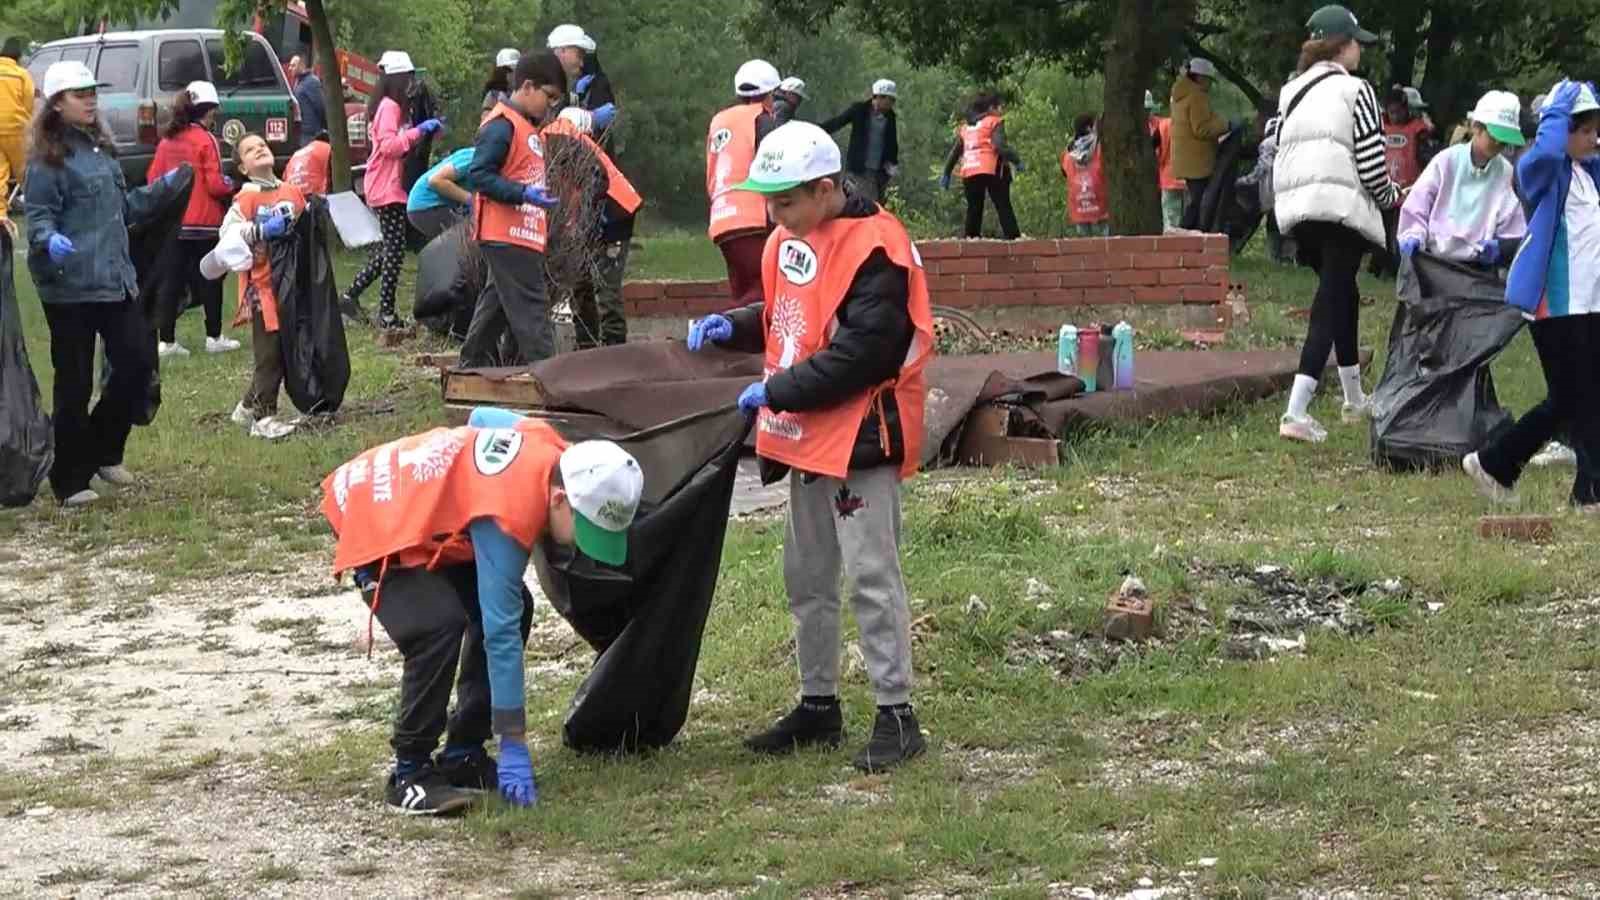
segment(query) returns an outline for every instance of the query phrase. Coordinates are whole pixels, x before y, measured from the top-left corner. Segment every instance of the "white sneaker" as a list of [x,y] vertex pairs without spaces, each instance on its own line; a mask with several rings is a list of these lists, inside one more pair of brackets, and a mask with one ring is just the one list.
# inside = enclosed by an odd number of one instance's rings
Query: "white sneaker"
[[217,354],[239,350],[241,346],[240,342],[224,336],[216,338],[207,337],[206,342],[206,352],[210,354]]
[[233,423],[242,427],[249,428],[255,423],[256,419],[255,415],[240,402],[232,413],[230,419]]
[[1577,459],[1575,450],[1557,441],[1551,441],[1537,454],[1530,461],[1530,465],[1538,467],[1547,467],[1561,465],[1576,465]]
[[64,506],[70,508],[79,508],[96,502],[100,499],[99,494],[91,489],[85,489],[70,496],[63,501]]
[[1370,396],[1365,398],[1359,403],[1344,402],[1341,411],[1341,421],[1345,424],[1358,424],[1370,420],[1373,415],[1373,404]]
[[134,475],[123,465],[101,467],[98,471],[99,477],[108,484],[119,487],[130,487],[138,483]]
[[176,342],[170,343],[158,342],[158,356],[163,359],[174,357],[186,357],[191,355],[189,351],[180,344]]
[[251,426],[251,436],[269,440],[278,440],[294,432],[295,428],[293,425],[279,421],[273,417],[269,416],[258,420]]
[[1327,437],[1327,432],[1316,420],[1308,415],[1298,416],[1286,413],[1281,417],[1279,433],[1281,437],[1292,440],[1310,443],[1323,443]]
[[1474,452],[1463,459],[1462,465],[1464,470],[1472,479],[1480,494],[1494,502],[1504,504],[1515,504],[1518,499],[1514,492],[1500,483],[1482,467],[1478,453]]

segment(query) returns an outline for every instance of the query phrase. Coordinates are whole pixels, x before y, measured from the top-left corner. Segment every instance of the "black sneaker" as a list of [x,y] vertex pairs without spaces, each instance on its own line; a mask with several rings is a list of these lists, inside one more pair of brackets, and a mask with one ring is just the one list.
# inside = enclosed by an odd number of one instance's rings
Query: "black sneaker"
[[888,770],[925,752],[926,745],[914,712],[911,708],[906,707],[901,710],[880,709],[877,714],[871,738],[867,745],[854,757],[853,764],[858,770],[869,773]]
[[386,330],[407,330],[411,325],[392,309],[380,310],[376,320],[376,324],[378,328]]
[[348,323],[365,325],[371,322],[357,299],[347,295],[342,295],[339,302],[339,310]]
[[476,795],[452,786],[444,776],[431,766],[424,766],[402,778],[391,772],[386,787],[386,804],[391,812],[411,816],[447,816],[460,814],[475,802]]
[[480,749],[464,756],[451,758],[442,753],[435,759],[434,768],[451,786],[460,790],[478,793],[491,792],[498,790],[498,768],[496,760],[486,752]]
[[796,708],[777,722],[772,728],[744,740],[745,747],[753,752],[777,755],[788,754],[800,747],[823,745],[833,748],[839,747],[843,738],[843,720],[839,705],[822,706],[802,701]]

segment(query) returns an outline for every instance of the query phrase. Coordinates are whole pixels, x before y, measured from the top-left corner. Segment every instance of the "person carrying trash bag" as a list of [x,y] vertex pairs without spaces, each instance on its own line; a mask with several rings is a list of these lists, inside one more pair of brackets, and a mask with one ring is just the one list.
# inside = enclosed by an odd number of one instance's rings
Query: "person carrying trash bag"
[[1548,95],[1533,145],[1518,163],[1518,177],[1531,214],[1528,238],[1511,265],[1505,299],[1530,321],[1530,330],[1547,382],[1548,397],[1483,449],[1464,458],[1462,466],[1482,494],[1496,502],[1515,502],[1514,487],[1528,461],[1564,428],[1577,458],[1577,471],[1569,500],[1583,511],[1600,511],[1600,410],[1591,397],[1600,379],[1600,188],[1600,159],[1597,155],[1597,137],[1600,133],[1600,99],[1593,84],[1562,80]]
[[53,450],[50,419],[43,406],[38,384],[28,358],[14,277],[14,244],[10,228],[0,228],[0,507],[20,507],[30,505],[51,469]]
[[1502,153],[1506,147],[1520,147],[1527,143],[1520,130],[1521,103],[1514,93],[1490,90],[1479,101],[1469,116],[1472,137],[1469,143],[1453,145],[1434,157],[1415,181],[1399,213],[1397,243],[1401,257],[1411,257],[1420,250],[1437,257],[1492,267],[1507,265],[1527,234],[1527,219],[1512,187],[1513,169]]
[[746,739],[746,747],[758,753],[785,754],[805,745],[838,746],[845,735],[838,695],[840,651],[840,571],[845,571],[878,710],[870,739],[852,763],[868,772],[894,767],[924,752],[925,742],[910,701],[912,682],[910,618],[900,559],[900,482],[920,466],[927,366],[933,355],[932,317],[926,275],[902,223],[878,205],[843,191],[841,153],[831,137],[816,125],[794,121],[777,129],[762,142],[748,178],[737,189],[763,196],[778,226],[766,246],[763,268],[764,302],[698,321],[688,334],[690,351],[714,343],[765,355],[767,377],[744,390],[738,404],[757,419],[757,452],[767,484],[789,475],[791,489],[784,566],[785,582],[795,620],[802,695],[798,706],[769,729]]
[[[393,738],[395,765],[386,783],[385,802],[392,811],[408,815],[446,815],[464,811],[479,793],[496,790],[512,805],[533,806],[539,797],[526,737],[524,647],[532,616],[532,600],[522,582],[532,549],[546,538],[611,567],[627,562],[627,532],[640,502],[644,478],[636,460],[611,441],[568,443],[545,423],[498,409],[474,409],[466,427],[434,429],[370,449],[339,467],[323,481],[322,511],[336,533],[335,572],[353,571],[367,607],[393,640],[404,660]],[[499,734],[499,760],[490,757],[484,746],[492,734]],[[449,710],[452,679],[456,685],[457,708]],[[441,733],[447,738],[442,754],[434,756]]]

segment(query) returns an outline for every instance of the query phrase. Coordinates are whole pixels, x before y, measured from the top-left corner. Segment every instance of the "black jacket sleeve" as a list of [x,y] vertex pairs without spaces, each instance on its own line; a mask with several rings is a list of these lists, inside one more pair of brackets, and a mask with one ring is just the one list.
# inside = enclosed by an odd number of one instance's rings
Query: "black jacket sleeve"
[[996,125],[991,136],[997,155],[1004,161],[1015,164],[1021,160],[1019,154],[1006,143],[1003,123]]
[[763,323],[764,302],[757,302],[723,313],[732,321],[734,330],[732,338],[722,346],[738,352],[757,353],[764,351],[766,330]]
[[909,272],[891,262],[886,253],[879,248],[860,267],[837,314],[838,327],[829,344],[813,356],[767,379],[768,406],[775,411],[797,411],[828,407],[890,379],[898,373],[915,334],[908,310]]
[[758,147],[768,134],[782,124],[771,112],[763,112],[757,117],[755,125],[756,133],[756,143]]
[[885,166],[890,165],[899,165],[899,150],[897,128],[897,117],[892,111],[887,114],[886,130],[883,157],[882,162]]
[[865,102],[857,102],[848,107],[838,116],[819,123],[819,127],[831,133],[855,122],[859,119],[862,110],[865,106]]
[[596,74],[581,98],[581,107],[587,110],[595,110],[609,103],[615,103],[614,91],[608,76],[602,72]]
[[480,129],[474,145],[475,151],[473,160],[462,177],[462,186],[470,192],[482,194],[501,204],[515,205],[523,203],[525,186],[504,177],[501,170],[508,156],[514,131],[512,123],[500,117]]
[[963,143],[958,137],[952,145],[944,165],[943,174],[948,177],[952,172],[958,161],[962,158]]

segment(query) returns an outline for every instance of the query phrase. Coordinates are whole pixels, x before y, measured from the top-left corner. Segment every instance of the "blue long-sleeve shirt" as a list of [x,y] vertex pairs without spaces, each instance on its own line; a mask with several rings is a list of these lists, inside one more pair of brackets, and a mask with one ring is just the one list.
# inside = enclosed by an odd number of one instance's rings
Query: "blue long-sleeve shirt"
[[[478,600],[481,612],[491,694],[492,726],[495,733],[526,733],[525,701],[524,646],[520,623],[524,614],[523,578],[532,548],[523,548],[490,518],[471,521],[468,531],[473,548],[477,573]],[[478,428],[512,428],[524,417],[500,408],[479,407],[470,414],[468,425]]]
[[[1569,314],[1567,284],[1570,254],[1596,252],[1595,248],[1568,246],[1565,211],[1573,177],[1573,161],[1566,151],[1576,91],[1553,90],[1542,112],[1536,139],[1519,160],[1516,175],[1529,211],[1528,236],[1512,264],[1507,282],[1506,301],[1531,315],[1556,316]],[[1592,157],[1579,163],[1593,180],[1600,184],[1600,158]],[[1546,308],[1539,309],[1548,298]]]

